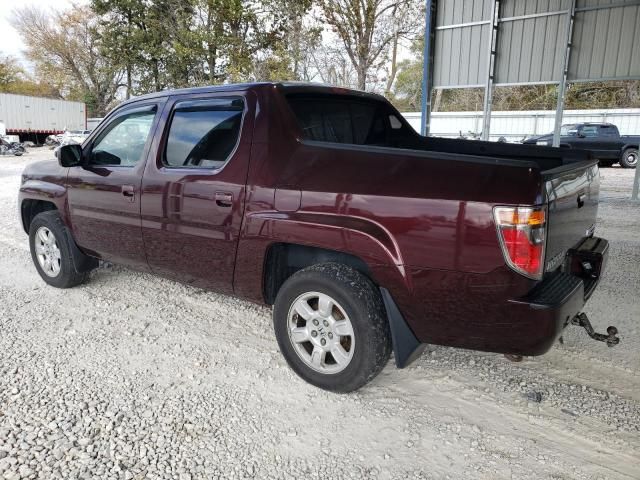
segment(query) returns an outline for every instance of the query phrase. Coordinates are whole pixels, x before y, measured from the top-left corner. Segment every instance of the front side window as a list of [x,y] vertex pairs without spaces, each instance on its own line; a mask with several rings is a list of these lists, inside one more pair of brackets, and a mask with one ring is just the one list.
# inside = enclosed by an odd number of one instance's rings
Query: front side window
[[134,112],[117,117],[111,123],[94,144],[91,151],[89,163],[93,165],[112,166],[134,166],[141,160],[155,115],[155,108]]
[[165,151],[164,164],[169,167],[180,168],[200,168],[219,169],[226,163],[238,143],[244,107],[242,99],[238,98],[217,99],[186,101],[177,103],[174,109]]

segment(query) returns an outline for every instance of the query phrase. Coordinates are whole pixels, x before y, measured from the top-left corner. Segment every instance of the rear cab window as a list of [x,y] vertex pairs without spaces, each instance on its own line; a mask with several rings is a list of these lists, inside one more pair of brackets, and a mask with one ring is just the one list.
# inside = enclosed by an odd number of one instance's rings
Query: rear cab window
[[169,126],[169,132],[163,157],[164,166],[170,168],[200,168],[216,170],[222,168],[230,158],[239,141],[240,132],[244,108],[244,100],[240,97],[225,97],[225,98],[179,101],[174,106]]
[[406,127],[387,104],[378,100],[346,95],[312,94],[291,94],[286,96],[288,103],[294,114],[305,139],[314,141],[357,145],[382,146],[392,147],[396,145],[396,139],[401,134],[406,134]]

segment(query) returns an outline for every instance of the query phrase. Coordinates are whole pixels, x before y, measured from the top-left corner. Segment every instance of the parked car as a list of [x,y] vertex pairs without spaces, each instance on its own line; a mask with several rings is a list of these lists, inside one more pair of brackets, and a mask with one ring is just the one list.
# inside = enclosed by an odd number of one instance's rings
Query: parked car
[[[599,190],[598,162],[580,150],[421,137],[389,102],[377,95],[328,86],[262,83],[165,91],[129,100],[111,112],[83,144],[60,147],[57,163],[48,161],[28,165],[22,176],[18,204],[36,270],[47,284],[64,289],[81,284],[101,259],[272,306],[275,335],[285,359],[296,373],[317,387],[345,393],[363,386],[381,371],[393,350],[397,367],[405,366],[418,356],[426,343],[518,355],[540,355],[547,351],[571,322],[587,326],[588,320],[580,311],[598,284],[608,253],[608,241],[594,236]],[[600,340],[617,343],[614,330]]]
[[[609,123],[579,123],[562,125],[561,130],[560,143],[561,147],[577,148],[589,151],[595,158],[599,159],[602,166],[609,166],[618,163],[625,168],[636,168],[638,161],[638,152],[640,141],[640,136],[634,136],[620,135],[617,126]],[[553,133],[544,135],[528,137],[522,143],[541,145],[552,145]]]
[[88,137],[92,130],[71,130],[55,136],[55,140],[61,145],[69,144],[74,143],[80,144]]

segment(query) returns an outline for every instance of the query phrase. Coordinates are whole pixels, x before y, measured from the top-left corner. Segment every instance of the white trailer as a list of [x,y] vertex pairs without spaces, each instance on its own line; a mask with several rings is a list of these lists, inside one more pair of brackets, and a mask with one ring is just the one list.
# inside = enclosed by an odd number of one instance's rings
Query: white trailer
[[84,103],[29,96],[0,93],[0,122],[4,124],[6,129],[6,134],[20,135],[21,140],[32,139],[38,139],[43,140],[46,135],[58,134],[68,130],[86,130],[86,107]]

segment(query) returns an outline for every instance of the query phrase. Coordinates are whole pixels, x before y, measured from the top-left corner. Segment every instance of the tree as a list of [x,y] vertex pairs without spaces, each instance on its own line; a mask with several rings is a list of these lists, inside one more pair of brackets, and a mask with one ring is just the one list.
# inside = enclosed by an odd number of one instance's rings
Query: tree
[[93,0],[91,4],[93,10],[100,18],[101,53],[109,60],[113,67],[123,69],[126,77],[126,98],[130,98],[133,93],[133,86],[136,67],[142,63],[141,48],[145,27],[145,22],[148,12],[147,4],[138,0]]
[[61,98],[59,90],[54,86],[49,83],[42,81],[36,81],[31,78],[19,64],[17,60],[11,56],[0,56],[0,92],[7,93],[54,98]]
[[89,7],[77,7],[67,12],[50,14],[39,8],[27,6],[14,10],[14,24],[27,46],[26,56],[34,63],[37,76],[41,78],[51,79],[53,84],[62,86],[61,92],[65,98],[86,101],[90,115],[103,116],[116,98],[116,94],[122,83],[123,72],[117,65],[113,65],[102,53],[98,18]]
[[367,87],[368,75],[381,68],[387,59],[389,47],[402,36],[410,34],[416,27],[421,3],[415,0],[320,0],[320,6],[327,24],[331,27],[342,43],[345,51],[356,72],[357,78],[357,87],[363,90]]
[[409,111],[418,111],[421,109],[422,93],[423,69],[423,50],[424,40],[421,39],[414,42],[411,47],[412,60],[405,60],[399,63],[397,77],[394,90],[388,92],[389,97],[400,110]]
[[24,73],[22,69],[18,64],[15,58],[11,56],[0,56],[0,89],[5,89],[10,85],[18,81]]

